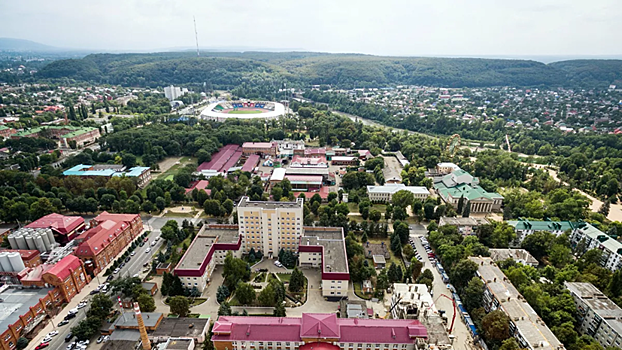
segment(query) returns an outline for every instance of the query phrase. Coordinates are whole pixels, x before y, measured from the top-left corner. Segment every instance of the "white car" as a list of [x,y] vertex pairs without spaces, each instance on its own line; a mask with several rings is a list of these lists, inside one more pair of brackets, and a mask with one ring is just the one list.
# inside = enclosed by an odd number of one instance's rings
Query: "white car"
[[110,337],[111,336],[107,335],[103,338],[103,342],[107,342],[110,338]]
[[82,302],[78,304],[77,307],[79,309],[83,308],[87,306],[87,303],[86,302]]
[[120,270],[120,268],[116,268],[113,272],[113,274],[117,274]]
[[158,242],[154,241],[151,243],[151,246],[155,246],[157,243]]
[[52,331],[48,333],[48,337],[53,337],[59,334],[59,332],[55,330],[53,331]]
[[49,343],[52,339],[53,338],[49,336],[45,336],[47,337],[43,338],[42,343]]
[[146,253],[150,253],[151,249],[152,248],[147,248],[145,252]]
[[102,335],[97,339],[96,343],[98,344],[102,342],[104,338],[104,336]]
[[78,308],[74,308],[74,309],[69,310],[69,313],[75,314],[79,312],[79,309]]
[[136,254],[135,250],[134,252],[133,250],[130,255],[133,256]]

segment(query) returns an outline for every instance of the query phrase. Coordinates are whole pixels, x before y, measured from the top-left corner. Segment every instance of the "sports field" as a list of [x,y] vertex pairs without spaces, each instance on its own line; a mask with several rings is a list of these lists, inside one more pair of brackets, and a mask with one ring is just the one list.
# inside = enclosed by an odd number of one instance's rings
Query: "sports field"
[[260,110],[230,110],[226,113],[231,114],[259,114],[263,112]]

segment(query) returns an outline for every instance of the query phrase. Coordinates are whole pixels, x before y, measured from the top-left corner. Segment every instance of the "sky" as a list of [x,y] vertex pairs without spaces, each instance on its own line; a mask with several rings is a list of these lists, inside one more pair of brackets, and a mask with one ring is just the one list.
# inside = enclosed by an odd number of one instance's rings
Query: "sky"
[[202,48],[242,47],[403,56],[435,55],[442,56],[460,56],[599,55],[620,55],[619,36],[622,31],[622,0],[382,0],[378,1],[360,0],[204,0],[0,0],[0,37],[24,39],[64,48],[110,51],[164,50],[174,48],[190,48],[195,46],[193,19],[195,15],[199,42]]

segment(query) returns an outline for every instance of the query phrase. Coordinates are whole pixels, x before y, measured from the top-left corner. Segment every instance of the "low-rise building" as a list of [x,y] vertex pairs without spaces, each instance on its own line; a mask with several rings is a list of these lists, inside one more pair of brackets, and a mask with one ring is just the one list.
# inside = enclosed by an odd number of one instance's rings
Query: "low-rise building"
[[527,236],[532,234],[537,231],[546,231],[558,236],[559,236],[568,230],[574,230],[575,226],[571,221],[548,221],[530,220],[521,219],[517,220],[510,220],[506,222],[513,227],[516,233],[516,239],[510,244],[513,246],[520,246],[520,244]]
[[459,233],[465,236],[472,235],[476,234],[476,230],[478,226],[483,225],[488,223],[487,219],[482,218],[464,217],[448,217],[444,216],[439,219],[439,226],[449,225],[456,226]]
[[622,348],[622,309],[605,295],[600,290],[590,283],[580,282],[564,282],[565,287],[569,290],[574,300],[577,309],[579,325],[578,329],[581,334],[585,334],[591,336],[604,348],[613,347]]
[[0,125],[0,138],[5,139],[10,138],[13,134],[17,133],[17,130],[3,125]]
[[436,169],[437,173],[440,174],[449,174],[455,171],[460,169],[460,167],[454,163],[450,162],[442,162],[437,164]]
[[199,292],[203,292],[211,278],[214,269],[217,264],[223,264],[227,253],[231,252],[237,257],[241,257],[242,250],[240,249],[242,242],[242,238],[239,232],[237,225],[204,225],[202,227],[173,271],[180,279],[184,288],[191,289],[196,288]]
[[77,237],[85,228],[85,222],[83,218],[79,216],[67,216],[55,213],[52,213],[36,220],[26,226],[26,228],[39,229],[51,229],[53,233],[56,242],[63,244],[65,244]]
[[426,329],[418,320],[396,320],[345,318],[337,318],[335,313],[325,314],[317,314],[303,313],[301,318],[289,317],[260,317],[222,316],[216,321],[212,330],[212,341],[216,350],[269,349],[309,350],[370,349],[387,349],[414,350],[425,345],[428,335]]
[[138,187],[145,187],[151,179],[151,169],[148,167],[143,167],[137,166],[126,170],[125,166],[108,164],[90,165],[79,164],[63,172],[63,176],[78,176],[82,178],[98,178],[102,177],[106,178],[119,177],[126,177],[135,179]]
[[[42,264],[41,255],[38,250],[30,250],[8,249],[1,249],[0,253],[18,253],[20,256],[25,268],[32,268]],[[6,272],[3,267],[3,272]]]
[[538,260],[531,255],[527,250],[523,249],[511,249],[489,249],[491,259],[496,262],[505,261],[503,260],[511,259],[521,264],[528,265],[536,268],[539,264]]
[[322,276],[322,295],[328,299],[340,299],[348,296],[348,287],[350,278],[344,239],[343,228],[339,227],[304,227],[304,236],[300,238],[300,243],[298,249],[299,254],[298,258],[300,267],[317,267],[321,268]]
[[359,165],[359,160],[357,157],[349,156],[333,156],[331,160],[332,165],[337,166],[355,166]]
[[615,239],[604,233],[592,225],[584,222],[580,222],[576,226],[571,235],[571,245],[583,253],[588,250],[594,249],[598,249],[602,251],[600,265],[614,272],[622,268],[622,244]]
[[485,191],[479,184],[479,179],[472,176],[467,172],[461,169],[458,169],[449,174],[442,177],[435,182],[434,187],[436,191],[446,204],[450,204],[456,209],[461,198],[463,198],[465,206],[469,204],[470,213],[487,213],[500,210],[503,202],[503,196],[497,193]]
[[370,201],[375,202],[390,202],[393,196],[396,192],[404,190],[412,193],[416,199],[424,200],[430,196],[430,191],[426,187],[422,186],[407,186],[403,184],[399,183],[393,183],[391,184],[387,184],[380,186],[367,186],[367,190]]
[[68,255],[57,261],[44,264],[26,270],[20,274],[19,278],[22,285],[26,287],[32,287],[45,288],[51,286],[56,287],[52,293],[61,301],[67,303],[73,299],[91,280],[91,277],[87,274],[84,263],[74,255]]
[[245,142],[242,146],[242,154],[245,156],[249,156],[255,154],[275,156],[277,155],[278,144],[275,142]]
[[483,305],[486,312],[497,310],[503,311],[510,318],[510,334],[517,340],[519,347],[530,349],[555,350],[560,350],[564,349],[564,345],[560,342],[504,274],[491,258],[485,257],[470,257],[469,259],[478,265],[477,276],[481,279],[484,284],[484,290]]
[[209,329],[210,321],[210,317],[202,318],[190,318],[186,317],[172,318],[163,318],[155,331],[149,334],[149,337],[153,342],[158,343],[163,342],[170,338],[183,339],[192,339],[196,344],[200,344],[204,341]]
[[276,142],[278,149],[278,153],[280,157],[288,157],[290,158],[296,155],[303,156],[305,149],[305,142],[302,140],[294,140],[286,139],[284,140],[274,140],[271,142]]
[[116,257],[122,251],[137,237],[143,232],[143,224],[139,215],[135,214],[111,214],[104,211],[90,222],[91,228],[76,238],[78,245],[73,253],[86,264],[86,268],[90,275],[95,275],[107,267]]
[[319,168],[328,168],[328,163],[325,157],[321,156],[322,157],[302,157],[297,155],[293,157],[293,158],[290,164],[291,167],[296,167]]
[[93,143],[101,137],[100,132],[98,128],[88,127],[82,127],[61,136],[61,147],[70,148],[73,143],[75,142],[77,148],[81,148],[86,145]]

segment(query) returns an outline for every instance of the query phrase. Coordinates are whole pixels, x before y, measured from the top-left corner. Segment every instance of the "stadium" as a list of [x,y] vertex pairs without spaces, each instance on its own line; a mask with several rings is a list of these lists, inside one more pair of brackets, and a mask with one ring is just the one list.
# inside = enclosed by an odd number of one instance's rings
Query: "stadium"
[[282,103],[259,101],[222,101],[220,102],[212,103],[202,111],[201,116],[202,119],[213,120],[222,122],[228,119],[275,119],[285,114],[285,107]]

